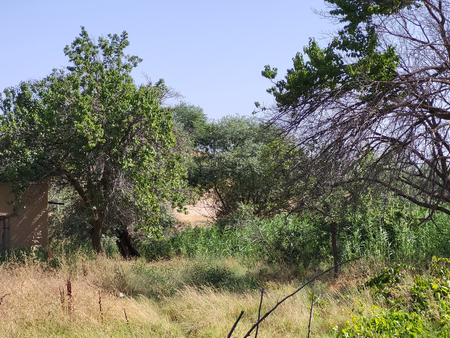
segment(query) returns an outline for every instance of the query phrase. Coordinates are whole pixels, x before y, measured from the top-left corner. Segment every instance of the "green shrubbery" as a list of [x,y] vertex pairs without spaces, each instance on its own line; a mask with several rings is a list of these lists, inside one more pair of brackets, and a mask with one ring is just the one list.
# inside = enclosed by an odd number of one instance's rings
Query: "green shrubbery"
[[425,334],[424,321],[418,314],[394,310],[392,311],[384,311],[377,315],[375,315],[371,318],[352,316],[352,324],[347,322],[346,328],[342,330],[340,337],[413,337],[422,336]]
[[198,255],[205,255],[219,257],[237,257],[243,259],[248,263],[263,261],[269,263],[276,263],[308,266],[312,264],[318,264],[327,257],[327,237],[325,233],[316,230],[313,224],[295,217],[277,216],[271,219],[260,219],[243,208],[238,214],[225,220],[214,226],[208,227],[187,228],[181,232],[173,234],[167,238],[148,240],[139,244],[139,248],[142,256],[150,260],[168,258],[178,254],[189,258]]
[[[386,304],[389,307],[381,309],[379,306],[375,306],[371,316],[352,316],[352,325],[348,322],[342,332],[342,337],[391,337],[395,336],[402,337],[415,337],[419,336],[440,337],[447,337],[450,329],[450,259],[433,257],[429,271],[429,276],[415,275],[412,283],[408,283],[404,271],[412,268],[405,266],[397,265],[392,268],[385,268],[376,276],[368,280],[363,287],[371,287],[371,294],[382,306]],[[402,289],[398,288],[402,284]]]
[[[145,240],[138,245],[142,256],[149,260],[169,258],[178,255],[189,257],[204,255],[219,257],[234,257],[243,259],[249,263],[263,261],[269,263],[273,263],[302,266],[304,268],[317,266],[322,263],[332,264],[331,235],[328,228],[310,214],[299,216],[278,215],[264,219],[254,216],[250,206],[241,205],[236,213],[219,221],[211,227],[186,228],[180,232],[172,232],[164,237]],[[450,249],[447,244],[450,237],[450,229],[445,215],[436,215],[434,222],[426,222],[420,225],[420,219],[425,218],[426,212],[419,207],[394,201],[382,210],[377,209],[378,205],[373,205],[368,212],[350,214],[339,228],[337,244],[341,262],[356,256],[388,264],[401,263],[416,265],[430,261],[433,256],[450,257]]]
[[427,218],[429,211],[408,203],[394,199],[383,205],[381,200],[376,204],[372,204],[365,213],[357,213],[350,218],[351,225],[341,233],[340,244],[343,259],[355,256],[370,257],[376,260],[381,260],[387,263],[392,262],[414,264],[430,261],[433,256],[450,257],[450,248],[447,244],[450,238],[450,228],[448,222],[448,216],[443,214],[435,214],[433,220],[427,222],[421,221]]

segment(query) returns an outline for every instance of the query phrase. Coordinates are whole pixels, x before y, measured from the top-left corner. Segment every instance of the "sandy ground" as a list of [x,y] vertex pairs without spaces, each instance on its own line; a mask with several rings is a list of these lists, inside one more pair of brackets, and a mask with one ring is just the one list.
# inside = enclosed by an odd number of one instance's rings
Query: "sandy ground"
[[209,199],[201,199],[193,205],[186,206],[187,214],[178,212],[175,210],[174,212],[177,219],[177,223],[182,227],[189,224],[193,226],[202,226],[210,224],[215,221],[215,209]]

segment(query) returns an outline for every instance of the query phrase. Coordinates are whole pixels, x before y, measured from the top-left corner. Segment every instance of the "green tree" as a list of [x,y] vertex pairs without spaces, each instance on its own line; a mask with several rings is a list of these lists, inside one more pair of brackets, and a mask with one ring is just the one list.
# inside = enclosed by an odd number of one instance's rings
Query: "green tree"
[[295,184],[289,185],[286,181],[293,181],[292,176],[296,174],[295,166],[301,166],[306,162],[306,158],[300,149],[295,149],[292,140],[277,138],[278,129],[264,124],[252,118],[233,116],[227,116],[216,122],[207,124],[198,140],[198,154],[194,158],[194,164],[190,170],[190,181],[192,185],[201,187],[204,192],[211,193],[218,207],[218,216],[223,217],[232,214],[237,211],[240,203],[252,205],[254,213],[259,216],[269,216],[291,209],[291,200],[299,195],[301,185],[298,179]]
[[96,44],[83,27],[80,34],[64,51],[72,64],[65,70],[56,70],[42,81],[22,82],[19,87],[6,89],[0,103],[0,180],[13,183],[17,187],[24,187],[30,182],[50,181],[72,187],[80,196],[83,206],[88,212],[93,247],[99,253],[103,252],[102,237],[105,222],[126,229],[133,225],[149,229],[157,213],[159,202],[167,199],[174,203],[182,203],[182,195],[175,192],[184,185],[185,171],[177,153],[171,148],[174,144],[172,111],[161,104],[168,92],[162,80],[153,85],[135,85],[130,73],[142,61],[137,57],[124,54],[124,50],[129,44],[127,33],[109,35],[105,38],[99,38]]
[[350,181],[373,182],[390,190],[416,204],[428,208],[433,213],[437,210],[450,214],[450,185],[449,178],[450,138],[450,101],[450,3],[446,0],[368,0],[327,0],[332,7],[329,16],[344,25],[327,46],[322,48],[312,39],[302,54],[295,55],[293,68],[288,70],[283,80],[275,81],[277,70],[267,65],[263,72],[264,76],[274,81],[274,86],[268,90],[276,98],[276,105],[270,109],[272,121],[284,127],[285,131],[296,136],[300,145],[313,147],[312,155],[316,160],[329,163],[329,187]]
[[178,124],[188,133],[194,138],[193,140],[195,147],[197,144],[197,140],[200,136],[202,132],[205,128],[207,124],[207,117],[202,108],[201,107],[192,105],[182,102],[174,107],[174,121]]

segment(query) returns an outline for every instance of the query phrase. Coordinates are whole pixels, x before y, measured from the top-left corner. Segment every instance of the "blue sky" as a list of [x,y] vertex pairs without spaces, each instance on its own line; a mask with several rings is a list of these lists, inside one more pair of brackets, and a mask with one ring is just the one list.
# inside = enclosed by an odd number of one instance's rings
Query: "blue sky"
[[326,41],[324,34],[337,28],[313,13],[312,8],[320,10],[325,8],[323,1],[259,0],[224,1],[189,0],[140,1],[92,0],[65,1],[47,0],[0,0],[0,29],[2,33],[2,46],[0,54],[0,91],[7,87],[17,85],[21,80],[40,79],[49,74],[53,68],[62,68],[68,64],[62,49],[72,42],[80,32],[80,26],[84,26],[90,35],[96,38],[112,33],[128,32],[130,44],[126,52],[143,58],[143,62],[132,72],[136,83],[146,82],[143,73],[155,81],[162,77],[169,86],[182,95],[185,102],[200,106],[212,120],[227,115],[249,115],[253,110],[255,101],[270,104],[273,98],[264,91],[272,84],[259,74],[266,64],[279,68],[280,78],[291,65],[293,56],[308,43],[309,37],[314,37],[323,45]]

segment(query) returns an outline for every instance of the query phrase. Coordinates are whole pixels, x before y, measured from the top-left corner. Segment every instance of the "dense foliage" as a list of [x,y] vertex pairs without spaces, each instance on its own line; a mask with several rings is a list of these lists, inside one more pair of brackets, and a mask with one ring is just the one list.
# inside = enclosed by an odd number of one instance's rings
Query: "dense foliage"
[[[0,253],[1,267],[39,261],[39,272],[78,274],[78,282],[97,269],[88,270],[88,264],[99,264],[98,275],[89,284],[115,294],[163,301],[172,323],[181,323],[179,308],[167,310],[168,297],[183,295],[186,289],[202,293],[250,297],[261,289],[265,308],[278,301],[263,298],[283,284],[290,290],[318,273],[335,265],[335,275],[321,276],[309,293],[296,308],[312,303],[317,325],[322,325],[322,335],[343,337],[448,336],[450,325],[450,259],[450,241],[449,122],[450,47],[449,2],[445,0],[327,0],[332,7],[329,16],[342,24],[336,35],[324,49],[314,40],[293,58],[294,65],[282,80],[275,81],[277,70],[266,65],[263,75],[275,82],[270,90],[276,101],[274,108],[261,107],[271,118],[267,123],[252,117],[230,116],[211,122],[200,107],[184,103],[169,108],[163,104],[169,92],[163,81],[137,86],[129,74],[141,59],[123,53],[128,44],[127,33],[92,41],[85,30],[65,51],[72,64],[65,70],[56,71],[42,81],[29,81],[4,91],[0,103],[0,181],[11,182],[18,192],[30,182],[52,181],[55,188],[52,192],[69,203],[51,210],[50,248]],[[218,208],[214,225],[194,227],[177,224],[172,210],[186,198],[186,185]],[[141,229],[136,246],[143,259],[125,262],[97,257],[94,252],[105,252],[110,259],[119,254],[116,241],[122,242],[132,228]],[[297,319],[284,322],[274,332],[288,335]],[[358,261],[338,273],[338,263],[358,257]],[[336,310],[329,310],[333,302],[345,319],[335,323]],[[185,331],[196,336],[198,323]],[[152,231],[157,225],[167,231]],[[85,242],[90,233],[92,247]]]
[[280,138],[278,129],[272,126],[267,125],[253,118],[234,116],[226,116],[218,121],[205,124],[196,133],[196,154],[193,159],[193,164],[190,169],[189,182],[211,196],[218,209],[218,217],[225,217],[233,214],[241,203],[252,205],[254,214],[261,216],[269,216],[292,209],[292,200],[301,196],[305,187],[305,178],[298,175],[300,166],[303,170],[307,162],[307,158],[302,150],[296,148],[292,140]]
[[83,27],[80,36],[64,50],[71,63],[67,70],[56,70],[44,80],[21,83],[19,87],[6,89],[0,103],[0,171],[1,181],[12,183],[16,186],[25,186],[30,182],[50,181],[70,186],[78,195],[88,213],[93,245],[96,251],[102,252],[102,230],[106,222],[124,232],[132,225],[147,227],[157,210],[160,200],[168,198],[170,202],[182,202],[176,190],[182,187],[184,175],[183,164],[178,154],[170,149],[174,144],[172,110],[161,106],[168,91],[163,81],[136,86],[130,74],[141,60],[137,57],[124,54],[124,50],[129,44],[126,31],[120,35],[110,35],[106,38],[99,38],[98,44],[91,40]]

